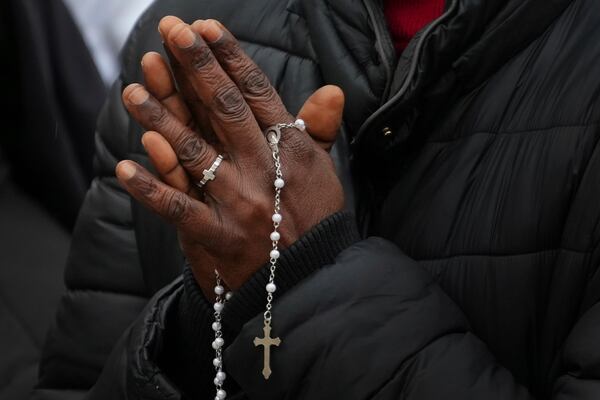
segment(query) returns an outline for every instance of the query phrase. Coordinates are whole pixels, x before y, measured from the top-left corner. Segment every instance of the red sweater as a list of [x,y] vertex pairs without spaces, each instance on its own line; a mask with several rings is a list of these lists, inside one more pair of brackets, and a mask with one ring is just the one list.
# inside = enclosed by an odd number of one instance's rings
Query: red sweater
[[442,15],[445,5],[445,0],[385,0],[385,13],[388,24],[397,52],[401,53],[406,47],[415,34],[428,24]]

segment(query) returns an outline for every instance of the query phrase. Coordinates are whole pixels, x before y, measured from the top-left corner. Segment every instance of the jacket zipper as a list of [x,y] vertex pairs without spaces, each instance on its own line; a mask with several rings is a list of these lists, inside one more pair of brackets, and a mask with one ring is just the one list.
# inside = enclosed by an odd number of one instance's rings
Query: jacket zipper
[[[457,8],[459,0],[453,0],[449,8],[445,11],[443,15],[430,24],[422,34],[419,39],[414,53],[412,57],[409,71],[399,91],[370,116],[363,124],[355,137],[351,141],[352,146],[365,135],[369,128],[379,117],[383,113],[397,102],[406,92],[415,74],[422,49],[425,40],[433,30],[451,16]],[[365,0],[365,5],[368,11],[374,27],[379,27],[374,29],[377,41],[380,42],[381,36],[381,20],[374,18],[374,14],[370,2]],[[387,69],[392,64],[388,64],[389,61],[386,56],[386,52],[382,49],[383,44],[380,44],[380,50],[386,64],[386,73],[388,73],[388,83],[386,86],[386,92],[388,91],[392,79],[392,75]],[[388,127],[388,132],[386,136],[390,134]],[[387,30],[387,25],[383,27]]]

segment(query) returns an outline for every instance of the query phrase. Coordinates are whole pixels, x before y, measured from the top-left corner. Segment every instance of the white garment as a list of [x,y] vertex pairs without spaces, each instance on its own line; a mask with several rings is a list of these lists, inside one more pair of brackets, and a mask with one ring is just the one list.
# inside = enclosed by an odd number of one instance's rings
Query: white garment
[[118,55],[137,19],[154,0],[63,0],[70,10],[80,30],[104,81],[108,86],[115,80],[119,72]]

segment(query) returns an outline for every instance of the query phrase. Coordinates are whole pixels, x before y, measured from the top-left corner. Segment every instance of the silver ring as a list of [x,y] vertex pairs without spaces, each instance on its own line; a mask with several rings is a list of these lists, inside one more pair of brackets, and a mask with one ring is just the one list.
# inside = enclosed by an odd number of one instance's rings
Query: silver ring
[[223,156],[222,155],[218,155],[218,156],[213,163],[209,169],[205,169],[203,172],[203,179],[200,181],[195,184],[200,188],[203,188],[209,181],[213,181],[216,177],[216,172],[223,160]]

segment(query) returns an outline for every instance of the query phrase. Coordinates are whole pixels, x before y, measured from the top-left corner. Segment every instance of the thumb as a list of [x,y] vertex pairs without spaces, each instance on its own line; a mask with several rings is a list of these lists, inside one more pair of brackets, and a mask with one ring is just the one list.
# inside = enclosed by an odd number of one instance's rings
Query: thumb
[[329,151],[336,139],[341,124],[345,100],[343,91],[338,86],[328,85],[319,89],[308,98],[298,114],[298,118],[304,120],[307,126],[307,131],[316,143],[324,149]]

